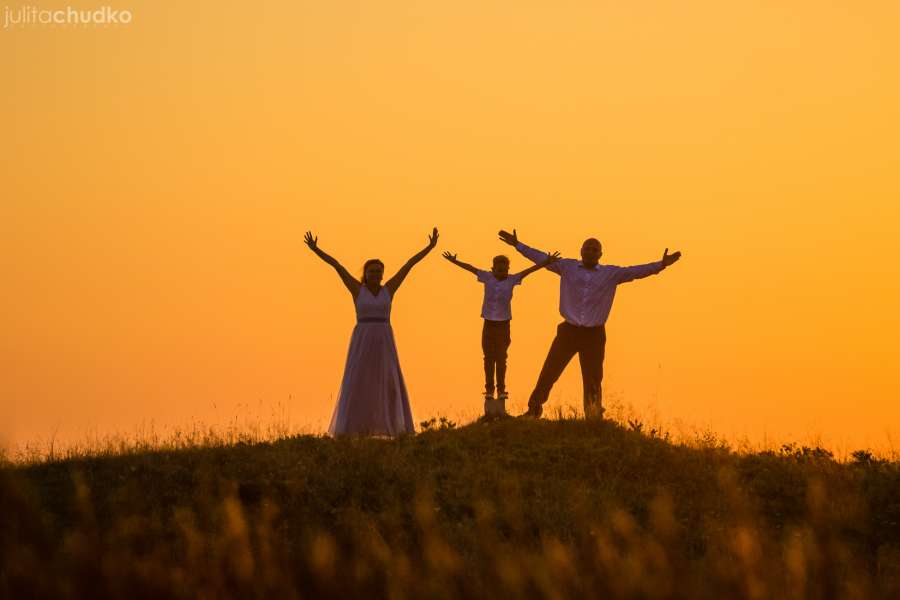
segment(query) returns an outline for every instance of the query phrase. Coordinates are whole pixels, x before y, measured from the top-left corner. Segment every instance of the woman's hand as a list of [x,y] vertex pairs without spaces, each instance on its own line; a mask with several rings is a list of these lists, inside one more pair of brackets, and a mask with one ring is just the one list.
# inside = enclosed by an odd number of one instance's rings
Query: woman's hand
[[308,245],[311,250],[315,251],[317,248],[317,237],[314,237],[311,231],[307,231],[304,237],[304,242]]
[[429,240],[428,247],[433,248],[436,246],[439,235],[438,230],[435,226],[431,235],[429,235]]

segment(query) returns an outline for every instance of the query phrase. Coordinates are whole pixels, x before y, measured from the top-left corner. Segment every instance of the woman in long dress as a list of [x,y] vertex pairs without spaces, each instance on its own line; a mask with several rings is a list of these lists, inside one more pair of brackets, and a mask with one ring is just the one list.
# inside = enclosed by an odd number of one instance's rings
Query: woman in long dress
[[310,231],[305,234],[305,241],[312,251],[335,269],[354,299],[357,322],[352,334],[338,400],[328,430],[329,435],[379,435],[394,436],[415,431],[407,392],[400,367],[395,341],[389,319],[393,297],[411,269],[435,247],[439,232],[434,228],[426,247],[415,255],[390,279],[383,285],[384,264],[378,259],[370,259],[365,264],[361,281],[356,279],[336,260],[318,247],[316,238]]

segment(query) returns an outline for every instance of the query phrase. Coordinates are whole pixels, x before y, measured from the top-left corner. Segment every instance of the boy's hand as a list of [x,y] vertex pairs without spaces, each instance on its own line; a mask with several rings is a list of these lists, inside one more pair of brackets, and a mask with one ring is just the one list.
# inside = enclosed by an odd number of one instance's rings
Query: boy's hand
[[498,233],[500,240],[510,245],[515,247],[518,243],[517,234],[515,229],[513,229],[512,233],[502,230]]
[[304,237],[304,242],[313,250],[317,249],[317,235],[315,238],[311,232],[312,231],[307,231]]
[[561,257],[559,251],[554,251],[553,253],[549,254],[546,260],[542,264],[545,266],[560,260]]
[[445,251],[442,255],[444,258],[451,262],[455,263],[457,260],[457,254],[452,254],[448,251]]

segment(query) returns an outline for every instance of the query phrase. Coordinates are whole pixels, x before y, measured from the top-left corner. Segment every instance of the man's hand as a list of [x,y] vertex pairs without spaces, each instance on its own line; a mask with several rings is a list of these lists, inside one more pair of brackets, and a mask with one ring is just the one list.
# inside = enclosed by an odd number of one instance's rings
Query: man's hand
[[512,233],[502,230],[498,233],[500,240],[514,247],[517,245],[518,241],[517,234],[514,228]]
[[551,264],[561,259],[560,253],[557,251],[552,252],[554,253],[549,254],[546,260],[541,265],[544,266]]
[[317,250],[317,237],[314,237],[311,231],[307,231],[304,237],[304,242],[313,250]]
[[445,251],[442,255],[444,258],[453,263],[457,263],[457,254],[453,254],[449,251]]
[[439,235],[436,227],[434,227],[432,233],[429,237],[428,247],[433,248],[436,246]]
[[664,267],[667,267],[672,264],[679,260],[681,256],[681,252],[677,250],[674,254],[668,255],[668,248],[666,248],[663,255],[662,260]]

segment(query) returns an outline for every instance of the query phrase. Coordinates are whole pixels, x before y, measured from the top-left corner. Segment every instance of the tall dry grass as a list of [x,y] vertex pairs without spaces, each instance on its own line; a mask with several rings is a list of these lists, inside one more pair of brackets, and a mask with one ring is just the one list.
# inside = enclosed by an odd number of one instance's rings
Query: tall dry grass
[[432,420],[421,434],[396,440],[356,439],[333,440],[309,435],[272,440],[187,436],[146,446],[109,447],[60,459],[6,464],[0,470],[0,595],[7,597],[443,597],[498,596],[564,598],[900,598],[900,465],[862,450],[842,462],[820,447],[790,444],[761,452],[736,452],[711,433],[686,442],[631,417],[626,424],[559,418],[553,420],[478,422],[461,427],[448,420]]

